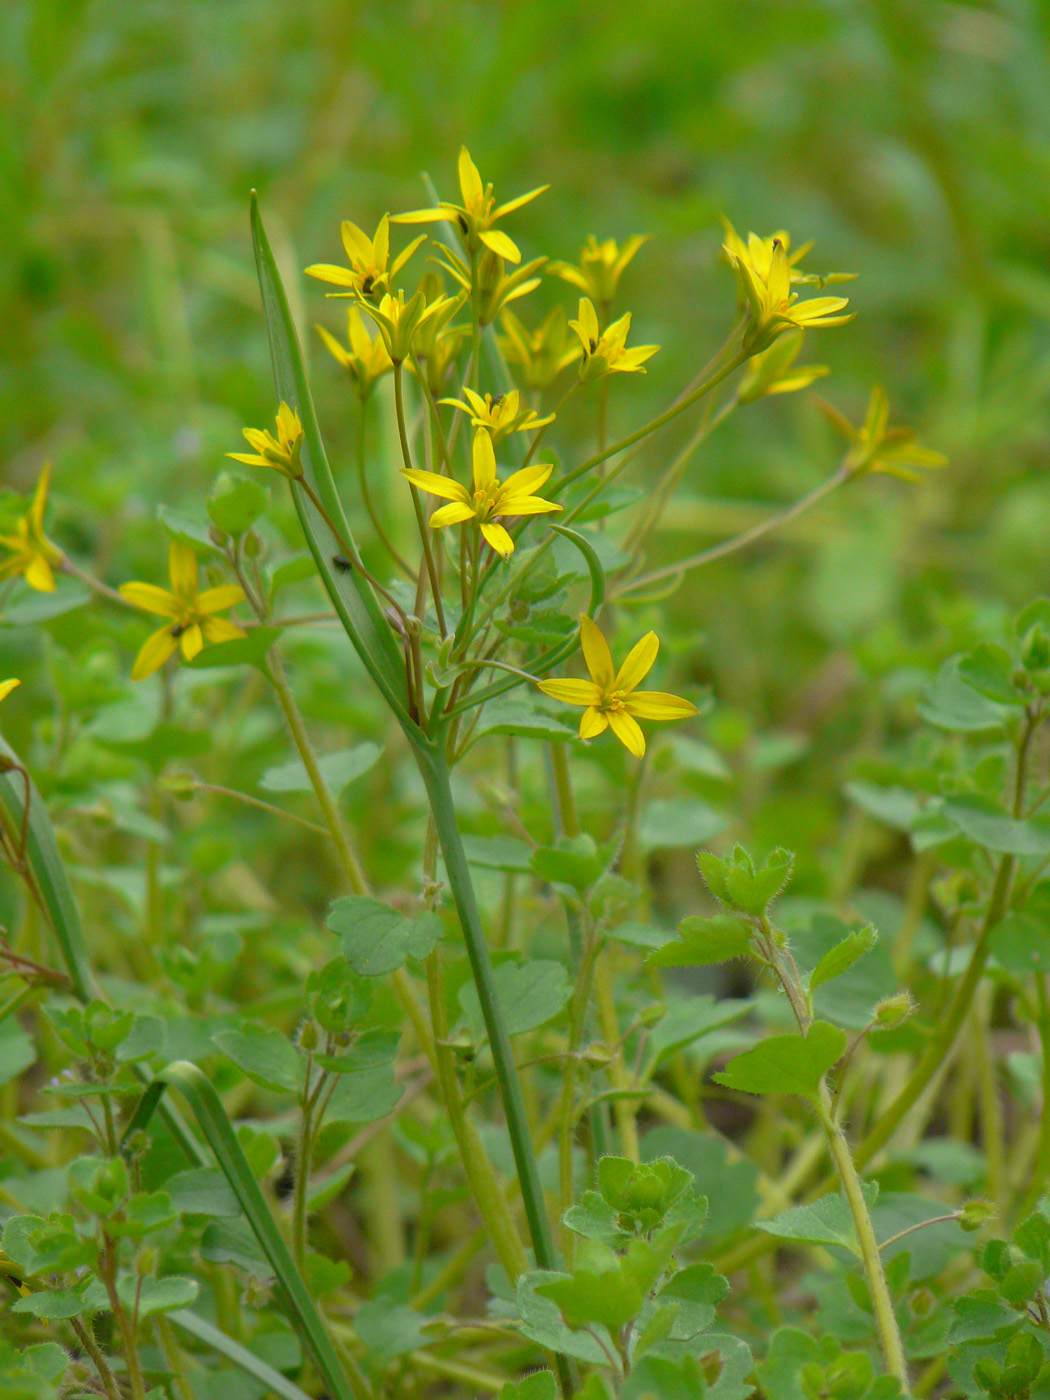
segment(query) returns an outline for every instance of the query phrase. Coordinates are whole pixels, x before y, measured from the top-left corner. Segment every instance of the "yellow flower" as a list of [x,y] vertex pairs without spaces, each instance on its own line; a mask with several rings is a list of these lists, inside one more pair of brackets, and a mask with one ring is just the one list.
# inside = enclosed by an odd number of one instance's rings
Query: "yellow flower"
[[441,403],[455,407],[468,414],[474,427],[487,429],[494,447],[499,446],[502,441],[515,432],[527,431],[547,425],[555,419],[553,414],[541,419],[534,410],[520,408],[520,391],[515,389],[495,396],[487,393],[483,397],[468,387],[463,390],[467,401],[451,398],[441,399]]
[[473,491],[448,477],[420,469],[402,469],[402,475],[414,484],[433,495],[450,500],[450,504],[435,511],[428,520],[431,527],[439,528],[472,520],[478,520],[481,533],[488,544],[506,560],[514,551],[514,540],[499,521],[503,518],[561,511],[561,505],[538,498],[535,494],[545,483],[553,470],[553,465],[532,465],[514,473],[502,485],[498,478],[493,445],[488,432],[482,428],[477,431],[473,440]]
[[241,602],[245,595],[239,585],[223,585],[200,592],[197,557],[191,547],[178,541],[172,541],[169,552],[169,574],[172,587],[171,592],[150,584],[133,582],[122,585],[119,592],[133,606],[169,619],[165,626],[149,638],[139,653],[132,672],[132,680],[144,679],[162,667],[179,646],[184,657],[190,661],[201,651],[206,642],[222,642],[244,637],[245,633],[231,622],[213,615]]
[[551,263],[549,271],[575,286],[595,302],[607,308],[615,297],[622,274],[643,244],[649,239],[650,235],[632,235],[620,248],[615,239],[607,239],[601,243],[592,234],[581,252],[578,266],[559,260]]
[[21,683],[19,679],[10,679],[0,683],[0,703]]
[[511,311],[504,311],[501,322],[505,333],[499,342],[508,362],[521,366],[526,386],[531,389],[547,389],[561,371],[579,359],[581,354],[580,344],[569,331],[564,310],[559,306],[550,311],[535,331],[529,331]]
[[276,416],[276,436],[268,431],[248,428],[242,429],[243,435],[254,450],[254,454],[226,453],[227,457],[246,464],[272,468],[293,482],[304,475],[300,455],[304,434],[298,414],[282,401]]
[[501,230],[493,227],[499,220],[530,202],[550,186],[544,185],[496,207],[491,185],[483,185],[478,171],[464,145],[459,155],[458,170],[462,204],[442,200],[438,207],[418,210],[395,216],[391,222],[402,224],[413,224],[446,221],[456,223],[466,238],[468,252],[476,257],[480,244],[507,261],[517,264],[521,259],[520,251],[512,240]]
[[[848,304],[848,299],[839,297],[819,297],[799,302],[798,293],[791,291],[792,282],[805,283],[822,280],[795,274],[784,243],[778,234],[767,240],[751,235],[747,249],[735,234],[723,245],[736,272],[749,309],[749,319],[744,333],[743,348],[752,354],[766,349],[774,339],[788,329],[838,325],[852,319],[852,314],[838,315]],[[841,280],[841,275],[834,275],[822,281]],[[795,262],[806,249],[802,249],[794,255]]]
[[64,555],[44,534],[43,521],[50,475],[50,464],[46,464],[42,471],[29,510],[17,522],[15,535],[0,535],[0,546],[12,552],[12,556],[0,563],[0,581],[21,574],[29,586],[38,591],[56,591],[53,570],[63,563]]
[[670,694],[636,689],[655,663],[659,647],[658,637],[651,630],[632,648],[620,669],[615,674],[609,647],[599,627],[584,613],[580,618],[580,642],[591,679],[555,679],[538,682],[539,689],[556,700],[586,707],[579,726],[580,738],[589,739],[602,733],[608,727],[632,754],[640,758],[645,754],[645,739],[637,718],[666,721],[686,718],[697,713],[697,708],[685,699]]
[[[477,276],[479,296],[479,321],[483,326],[490,324],[507,304],[528,294],[540,285],[541,279],[534,274],[548,261],[546,257],[535,258],[507,275],[503,258],[485,248],[478,263]],[[434,259],[450,273],[469,296],[472,288],[470,267],[446,244],[438,243],[438,247],[445,253],[447,260]]]
[[372,337],[367,330],[358,307],[352,303],[348,308],[348,348],[344,346],[321,325],[315,326],[329,351],[337,361],[349,374],[361,399],[367,399],[378,380],[393,369],[393,365],[381,336]]
[[440,294],[428,302],[426,293],[420,289],[406,302],[403,290],[399,290],[396,295],[385,294],[377,308],[365,303],[362,307],[377,325],[389,355],[395,365],[409,358],[415,346],[417,338],[432,319],[437,317],[438,327],[446,324],[459,307],[459,301]]
[[852,443],[843,465],[853,474],[872,472],[889,474],[911,482],[922,480],[915,468],[936,469],[947,466],[949,460],[944,454],[922,446],[913,430],[899,426],[889,426],[889,404],[885,391],[878,385],[872,389],[864,424],[857,429],[833,406],[817,398],[817,405],[829,420]]
[[[819,280],[812,274],[805,274],[798,269],[797,265],[814,246],[812,241],[807,242],[792,252],[790,234],[785,230],[779,230],[766,238],[751,232],[745,242],[736,232],[727,219],[722,218],[726,234],[723,249],[731,265],[735,268],[741,263],[747,263],[760,278],[768,278],[775,244],[779,243],[783,249],[788,262],[790,282],[795,283]],[[841,276],[832,275],[828,280],[843,280]]]
[[360,228],[346,220],[341,225],[342,241],[350,262],[350,268],[327,264],[312,265],[304,270],[307,274],[327,283],[349,288],[365,297],[389,289],[391,280],[407,262],[427,236],[421,235],[390,263],[389,258],[389,217],[385,214],[379,222],[374,239],[369,239]]
[[580,381],[585,382],[603,377],[608,374],[620,372],[645,372],[641,366],[661,348],[655,345],[645,345],[626,350],[625,343],[631,322],[631,314],[627,313],[601,332],[595,308],[587,297],[580,299],[578,319],[567,323],[576,333],[583,348],[583,360],[579,373]]
[[738,403],[745,404],[753,402],[762,397],[799,391],[809,386],[817,379],[828,375],[830,371],[826,366],[794,366],[802,347],[805,333],[793,330],[777,339],[768,349],[753,356],[749,361],[737,394]]

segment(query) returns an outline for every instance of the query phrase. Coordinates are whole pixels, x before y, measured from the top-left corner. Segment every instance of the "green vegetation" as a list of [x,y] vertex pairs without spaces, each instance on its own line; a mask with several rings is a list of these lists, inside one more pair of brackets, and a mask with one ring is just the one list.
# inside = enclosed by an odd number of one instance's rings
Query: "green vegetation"
[[503,1400],[890,1400],[899,1395],[1019,1400],[1050,1395],[1050,605],[1046,572],[1048,34],[1039,6],[723,3],[569,11],[557,5],[92,5],[38,2],[0,16],[0,55],[10,117],[0,147],[8,349],[0,379],[0,1289],[0,1379],[12,1400],[342,1400],[498,1396]]

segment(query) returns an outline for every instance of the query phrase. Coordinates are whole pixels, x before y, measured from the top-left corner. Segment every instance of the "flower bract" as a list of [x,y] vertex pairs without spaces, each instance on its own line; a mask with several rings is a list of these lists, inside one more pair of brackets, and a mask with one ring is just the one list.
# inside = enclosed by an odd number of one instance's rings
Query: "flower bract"
[[538,498],[535,493],[546,483],[553,469],[552,465],[532,465],[514,473],[502,484],[498,478],[493,444],[489,433],[482,427],[473,438],[472,490],[446,476],[418,469],[402,469],[402,475],[417,486],[433,495],[449,500],[450,504],[439,508],[430,516],[429,525],[435,529],[476,519],[485,541],[506,560],[514,551],[514,540],[501,522],[503,518],[561,511],[561,505]]
[[637,690],[638,686],[652,668],[659,650],[659,639],[651,630],[632,648],[619,670],[615,671],[610,650],[600,628],[584,613],[580,618],[580,642],[590,679],[554,679],[538,682],[539,689],[553,699],[585,707],[578,733],[583,740],[595,737],[609,728],[631,753],[640,758],[645,754],[646,743],[637,719],[672,720],[687,718],[697,713],[696,706],[683,698],[661,692]]
[[132,673],[132,680],[144,679],[162,667],[178,647],[187,660],[192,660],[203,648],[206,642],[222,642],[244,637],[245,633],[230,621],[215,615],[243,601],[245,594],[239,585],[222,585],[200,592],[198,563],[194,550],[184,543],[173,540],[169,550],[170,591],[147,583],[131,582],[121,586],[119,592],[132,605],[167,619],[165,625],[148,639],[138,654]]
[[64,555],[44,534],[43,522],[50,476],[50,464],[46,464],[42,471],[28,511],[17,521],[14,535],[0,535],[0,546],[11,552],[11,556],[0,563],[0,581],[21,574],[29,586],[37,591],[50,592],[55,590],[54,569],[62,564]]

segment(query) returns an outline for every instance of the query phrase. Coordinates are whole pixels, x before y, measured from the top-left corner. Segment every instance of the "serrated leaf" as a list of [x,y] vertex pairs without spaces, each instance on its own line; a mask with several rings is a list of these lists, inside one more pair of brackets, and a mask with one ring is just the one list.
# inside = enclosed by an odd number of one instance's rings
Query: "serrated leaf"
[[298,1092],[300,1080],[300,1060],[296,1049],[286,1037],[273,1028],[244,1022],[238,1026],[222,1029],[212,1034],[213,1043],[255,1082],[266,1088],[278,1091]]
[[351,895],[337,900],[330,906],[326,922],[329,929],[340,936],[342,951],[356,973],[372,977],[384,975],[402,966],[409,957],[418,960],[425,958],[439,942],[443,932],[442,921],[436,913],[428,912],[416,918],[409,918],[377,900],[364,896]]
[[680,938],[669,942],[649,955],[648,964],[655,967],[704,966],[749,956],[751,925],[736,916],[726,914],[708,917],[694,916],[683,919],[679,926]]
[[[498,1001],[504,1016],[508,1034],[515,1035],[537,1028],[557,1015],[572,994],[572,985],[563,964],[545,960],[530,960],[524,963],[502,962],[494,968],[493,978]],[[482,1036],[484,1025],[479,999],[473,981],[460,988],[459,1002],[478,1039]]]
[[71,1289],[58,1290],[34,1292],[16,1299],[10,1306],[11,1313],[26,1314],[47,1320],[64,1320],[77,1316],[86,1309],[83,1291]]
[[807,1035],[791,1034],[768,1037],[753,1048],[737,1056],[727,1064],[724,1071],[713,1076],[716,1081],[732,1089],[755,1094],[789,1093],[811,1098],[816,1096],[821,1078],[841,1058],[848,1042],[847,1032],[825,1021],[813,1021]]
[[[768,1234],[800,1243],[843,1247],[858,1255],[859,1248],[852,1216],[848,1203],[842,1194],[828,1194],[811,1203],[789,1209],[769,1219],[755,1221],[755,1227]],[[862,1183],[864,1195],[870,1209],[879,1194],[876,1183]]]
[[[383,748],[370,740],[351,748],[319,757],[318,766],[327,785],[333,793],[338,793],[350,783],[370,770],[382,755]],[[297,758],[266,770],[259,781],[259,787],[269,792],[312,792],[312,784],[303,762]]]
[[811,993],[824,984],[844,974],[861,958],[874,948],[878,941],[878,936],[872,925],[851,932],[845,938],[821,957],[810,976],[809,989]]

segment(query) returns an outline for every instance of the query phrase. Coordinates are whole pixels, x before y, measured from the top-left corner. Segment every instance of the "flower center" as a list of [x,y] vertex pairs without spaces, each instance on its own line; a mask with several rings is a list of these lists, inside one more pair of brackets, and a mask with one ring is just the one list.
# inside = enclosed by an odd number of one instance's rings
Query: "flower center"
[[617,689],[602,693],[600,708],[603,712],[614,711],[621,711],[625,709],[625,702],[628,692],[622,689]]

